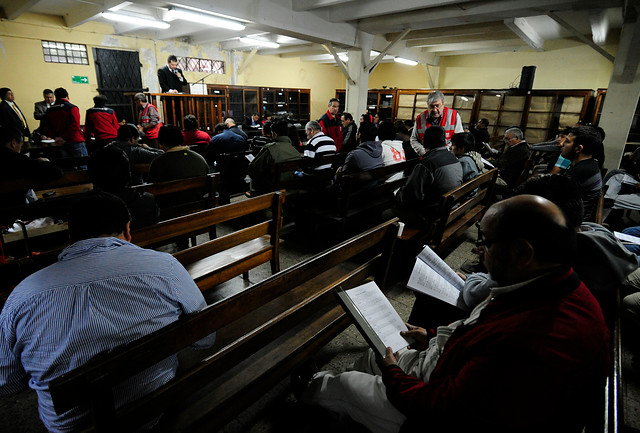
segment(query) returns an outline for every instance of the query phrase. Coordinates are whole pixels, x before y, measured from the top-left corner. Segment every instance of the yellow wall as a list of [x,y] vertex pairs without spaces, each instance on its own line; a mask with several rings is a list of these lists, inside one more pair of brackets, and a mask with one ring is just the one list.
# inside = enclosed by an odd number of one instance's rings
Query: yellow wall
[[[533,89],[596,89],[608,86],[613,64],[587,45],[571,40],[547,41],[544,46],[545,51],[539,52],[532,50],[486,54],[452,56],[442,58],[438,67],[432,69],[432,75],[437,87],[445,89],[504,89],[518,86],[522,67],[530,65],[537,66]],[[393,63],[379,65],[372,74],[369,81],[369,88],[380,88],[384,85],[390,88],[429,88],[426,74],[422,65],[410,66]],[[609,43],[603,47],[614,56],[617,49],[617,35],[611,35]]]
[[[143,84],[153,93],[159,91],[156,69],[164,65],[168,55],[185,56],[224,60],[226,69],[223,75],[214,74],[204,80],[209,84],[233,84],[259,86],[311,88],[311,118],[319,118],[326,110],[328,99],[334,96],[336,87],[344,87],[344,79],[337,68],[312,62],[302,62],[297,59],[282,59],[276,56],[255,56],[240,75],[236,72],[249,53],[222,51],[218,44],[192,45],[176,40],[155,40],[151,34],[144,36],[113,35],[113,26],[101,23],[87,23],[71,29],[64,26],[63,18],[36,14],[25,14],[15,21],[0,20],[0,87],[10,87],[16,95],[16,101],[23,111],[32,130],[39,124],[32,116],[33,104],[42,99],[42,89],[64,87],[69,91],[70,101],[79,107],[83,123],[85,110],[93,106],[92,98],[97,94],[97,81],[92,47],[139,51]],[[44,62],[40,40],[86,44],[89,57],[89,65],[73,65]],[[197,72],[185,72],[186,79],[193,83],[203,78],[206,74]],[[72,84],[71,75],[87,76],[90,84]]]

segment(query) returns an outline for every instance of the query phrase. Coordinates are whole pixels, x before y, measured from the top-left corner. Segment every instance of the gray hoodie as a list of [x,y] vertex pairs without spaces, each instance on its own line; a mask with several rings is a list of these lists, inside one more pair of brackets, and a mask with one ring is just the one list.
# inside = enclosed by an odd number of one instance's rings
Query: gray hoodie
[[368,170],[383,166],[382,149],[382,144],[378,141],[370,141],[362,143],[355,149],[348,154],[342,168],[342,174],[354,173]]

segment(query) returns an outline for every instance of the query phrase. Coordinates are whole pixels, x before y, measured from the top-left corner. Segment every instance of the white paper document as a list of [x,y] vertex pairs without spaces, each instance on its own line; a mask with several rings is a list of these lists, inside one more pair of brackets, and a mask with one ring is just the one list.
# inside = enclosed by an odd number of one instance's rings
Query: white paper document
[[250,162],[252,162],[255,158],[255,156],[251,154],[247,154],[246,156],[245,154],[246,159]]
[[394,353],[410,344],[412,340],[406,339],[400,335],[400,331],[406,331],[407,327],[386,297],[374,282],[370,282],[363,285],[347,290],[338,289],[337,293],[343,305],[354,319],[358,328],[375,351],[384,356],[387,347],[391,347]]
[[635,236],[630,235],[615,231],[614,230],[614,234],[616,238],[617,238],[624,243],[627,243],[636,244],[640,245],[640,238]]
[[455,273],[430,247],[426,246],[421,253],[417,256],[415,264],[407,285],[411,289],[428,295],[448,303],[462,309],[467,309],[462,298],[462,290],[464,286],[464,282],[460,276]]

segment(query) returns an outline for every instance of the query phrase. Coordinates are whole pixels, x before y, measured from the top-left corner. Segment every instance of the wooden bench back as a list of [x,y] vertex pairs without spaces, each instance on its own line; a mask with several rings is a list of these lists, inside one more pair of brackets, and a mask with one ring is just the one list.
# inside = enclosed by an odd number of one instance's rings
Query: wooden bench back
[[[360,284],[369,276],[377,276],[379,285],[384,286],[389,256],[398,231],[397,218],[356,236],[287,269],[243,291],[209,306],[199,312],[182,317],[178,321],[127,345],[114,349],[111,353],[98,356],[84,365],[53,380],[49,387],[56,412],[61,413],[79,405],[92,408],[95,423],[88,431],[116,431],[133,428],[151,416],[173,409],[210,383],[214,384],[212,394],[188,406],[191,410],[182,422],[193,423],[196,417],[206,420],[206,429],[214,430],[250,404],[316,350],[320,348],[350,324],[350,319],[338,304],[333,292],[334,287],[342,285],[348,288]],[[217,330],[216,351],[194,367],[140,400],[127,404],[116,410],[113,403],[112,386],[151,366],[208,335]]]
[[[316,185],[331,181],[335,175],[335,167],[342,164],[346,158],[346,154],[342,153],[337,153],[328,155],[320,155],[314,158],[303,157],[298,159],[293,159],[281,162],[273,165],[271,175],[276,181],[277,189],[283,189],[292,190],[310,188]],[[308,174],[301,177],[296,177],[288,181],[282,175],[289,172],[302,171]],[[328,164],[332,167],[322,170],[315,170],[316,168]]]
[[439,218],[435,222],[434,234],[430,242],[435,251],[442,257],[446,256],[453,248],[461,233],[465,231],[481,218],[493,199],[493,190],[498,174],[497,168],[484,173],[443,195]]
[[217,173],[211,173],[206,175],[191,178],[146,184],[138,185],[131,187],[140,192],[144,192],[151,193],[157,199],[161,197],[178,193],[186,193],[194,191],[196,196],[202,197],[197,200],[175,204],[171,204],[160,206],[160,218],[163,220],[174,218],[195,212],[212,208],[217,205],[216,195],[221,176]]

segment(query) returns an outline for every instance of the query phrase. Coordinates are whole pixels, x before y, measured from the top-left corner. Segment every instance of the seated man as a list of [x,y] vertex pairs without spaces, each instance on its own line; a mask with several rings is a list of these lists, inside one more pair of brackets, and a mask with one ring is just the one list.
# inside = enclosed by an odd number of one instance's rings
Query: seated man
[[[52,380],[84,364],[97,355],[151,333],[175,321],[182,315],[202,309],[206,304],[200,291],[183,266],[170,254],[140,248],[130,243],[130,216],[125,204],[118,198],[105,192],[93,192],[73,205],[70,215],[69,231],[72,244],[59,255],[58,262],[29,276],[12,291],[0,315],[0,396],[9,395],[30,387],[37,392],[40,418],[50,432],[80,431],[88,414],[87,408],[76,408],[61,415],[55,414],[48,387]],[[146,394],[170,381],[175,375],[177,362],[175,357],[170,357],[113,388],[116,404],[121,404]],[[198,343],[203,346],[212,344],[215,334]]]
[[[0,180],[5,181],[14,180],[22,178],[28,178],[41,181],[53,180],[61,177],[63,174],[62,170],[45,158],[31,158],[21,153],[23,142],[22,130],[14,127],[0,127]],[[1,204],[5,206],[24,205],[27,201],[27,190],[22,190],[14,192],[0,195]]]
[[199,129],[198,120],[194,115],[190,114],[184,117],[183,122],[184,131],[183,132],[184,140],[183,145],[191,147],[189,148],[195,151],[204,157],[211,138],[208,133]]
[[[316,121],[309,121],[305,126],[305,132],[308,140],[304,152],[304,157],[314,158],[321,155],[323,156],[335,154],[337,151],[336,145],[333,139],[323,133],[321,125]],[[322,170],[331,167],[330,163],[316,167],[316,170]]]
[[361,143],[347,155],[344,164],[338,170],[338,174],[347,174],[369,170],[383,165],[383,150],[380,142],[376,141],[377,129],[373,124],[367,124],[360,129],[360,139]]
[[265,145],[272,142],[272,138],[271,129],[272,121],[268,120],[262,124],[262,128],[261,135],[257,135],[252,138],[251,143],[251,148],[255,150],[256,149],[261,149]]
[[457,133],[453,135],[451,142],[451,151],[458,159],[463,169],[463,182],[466,182],[478,176],[484,166],[480,156],[475,150],[475,139],[471,133]]
[[[288,122],[282,118],[273,122],[271,129],[272,142],[263,146],[258,154],[249,165],[248,172],[251,179],[250,195],[257,195],[272,191],[274,190],[277,183],[271,176],[272,171],[275,164],[293,159],[297,159],[301,158],[300,153],[291,145],[291,140],[288,136]],[[281,182],[289,180],[293,178],[293,173],[282,173]]]
[[420,226],[434,218],[434,211],[440,206],[440,197],[445,193],[457,187],[462,184],[463,170],[457,158],[447,149],[444,129],[439,126],[431,126],[423,133],[423,146],[426,151],[420,162],[414,168],[406,183],[397,194],[398,207],[401,220],[410,226]]
[[598,136],[592,134],[590,129],[586,127],[577,127],[571,129],[564,142],[561,155],[565,158],[571,161],[571,167],[564,173],[578,182],[584,204],[584,220],[592,222],[595,221],[598,203],[600,198],[602,187],[602,181],[600,169],[597,161],[593,156],[602,146]]
[[244,138],[245,141],[248,141],[249,138],[247,134],[241,129],[236,124],[234,119],[232,118],[227,118],[224,123],[227,125],[230,131]]
[[263,122],[262,122],[260,114],[256,112],[254,112],[250,117],[246,119],[245,124],[245,126],[256,129],[261,127]]
[[499,176],[496,182],[498,186],[511,188],[515,187],[519,177],[523,171],[526,162],[530,156],[530,151],[528,145],[524,139],[522,131],[519,128],[513,127],[506,130],[503,138],[505,145],[504,150],[496,160],[495,165],[499,171]]
[[225,123],[218,123],[214,129],[214,134],[211,139],[205,155],[205,159],[213,171],[219,171],[219,169],[215,169],[216,165],[221,154],[228,153],[240,152],[249,150],[249,146],[247,140],[240,135],[231,131]]
[[[129,165],[138,164],[150,163],[157,157],[164,153],[161,149],[150,148],[147,144],[140,142],[140,133],[135,125],[131,124],[123,124],[118,129],[117,136],[115,141],[111,143],[111,146],[117,147],[125,153],[129,161]],[[132,174],[131,185],[138,185],[143,183],[142,173]]]
[[[131,216],[131,228],[135,229],[158,222],[160,212],[153,195],[147,192],[140,192],[131,187],[131,173],[129,160],[126,154],[119,148],[113,145],[109,145],[104,148],[96,150],[91,154],[88,165],[89,174],[94,188],[113,194],[123,200],[129,209]],[[136,131],[135,127],[131,125]]]
[[439,328],[437,336],[428,341],[426,331],[412,326],[401,334],[415,338],[411,346],[394,355],[389,348],[378,370],[371,351],[353,367],[357,370],[335,375],[329,372],[317,372],[303,396],[305,400],[350,417],[375,433],[404,431],[489,432],[579,432],[597,411],[607,374],[608,356],[608,332],[598,303],[568,264],[575,252],[575,233],[568,225],[561,211],[552,203],[540,197],[524,195],[505,200],[492,206],[480,222],[485,265],[497,284],[490,296],[475,308],[468,318]]

